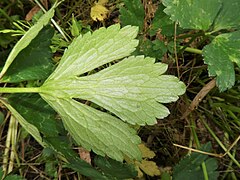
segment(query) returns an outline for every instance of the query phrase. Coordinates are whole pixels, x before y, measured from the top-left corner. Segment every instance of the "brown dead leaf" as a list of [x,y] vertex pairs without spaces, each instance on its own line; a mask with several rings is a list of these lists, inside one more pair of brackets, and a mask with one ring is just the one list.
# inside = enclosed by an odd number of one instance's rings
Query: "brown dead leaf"
[[78,147],[78,151],[81,159],[85,161],[90,164],[91,164],[91,161],[90,152],[85,149],[80,147],[79,149]]
[[[28,21],[32,20],[32,18],[37,12],[41,10],[41,8],[37,5],[35,5],[27,14],[25,18],[26,21]],[[48,0],[41,0],[42,5],[46,8],[44,9],[48,9]]]

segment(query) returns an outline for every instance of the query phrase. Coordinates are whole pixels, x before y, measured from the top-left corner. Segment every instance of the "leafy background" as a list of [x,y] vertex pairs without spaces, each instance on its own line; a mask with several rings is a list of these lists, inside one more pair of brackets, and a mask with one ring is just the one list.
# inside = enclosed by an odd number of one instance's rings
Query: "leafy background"
[[[239,59],[239,17],[237,13],[240,6],[237,0],[225,1],[221,0],[205,1],[174,1],[164,0],[162,4],[157,1],[124,0],[122,1],[99,1],[97,5],[94,1],[80,1],[64,2],[57,7],[55,17],[67,36],[66,39],[58,32],[49,27],[35,30],[36,41],[28,42],[27,48],[23,47],[21,52],[16,57],[17,61],[13,61],[2,81],[11,86],[29,87],[40,86],[52,71],[55,63],[62,57],[65,48],[78,35],[120,22],[122,26],[131,25],[139,26],[137,37],[139,45],[133,55],[144,55],[154,57],[159,62],[163,62],[169,65],[167,73],[178,76],[187,86],[187,91],[180,100],[167,106],[171,113],[168,117],[158,121],[157,125],[142,127],[134,127],[148,148],[154,151],[155,156],[146,156],[142,164],[125,159],[126,163],[122,164],[114,160],[97,156],[91,152],[92,166],[80,159],[76,149],[74,140],[68,137],[58,116],[38,95],[4,95],[3,104],[6,98],[10,103],[4,105],[16,110],[15,116],[22,120],[22,124],[31,129],[31,135],[37,139],[45,148],[40,147],[21,127],[19,134],[18,144],[22,144],[17,149],[20,159],[27,165],[21,165],[21,171],[18,172],[19,165],[14,172],[25,174],[26,179],[38,176],[45,178],[57,178],[60,167],[61,176],[70,178],[79,177],[76,173],[68,174],[72,171],[94,179],[124,179],[134,177],[138,174],[146,178],[163,178],[172,175],[175,180],[194,176],[203,179],[203,165],[210,179],[239,178],[239,153],[237,143],[231,151],[231,156],[227,155],[221,158],[215,158],[193,152],[190,156],[183,158],[186,154],[186,150],[173,146],[174,143],[196,148],[217,154],[223,152],[222,146],[229,147],[239,134]],[[43,13],[38,12],[30,23],[23,20],[34,4],[23,1],[10,2],[3,0],[0,4],[1,9],[0,24],[1,30],[11,29],[15,31],[0,33],[1,50],[0,55],[1,59],[6,60],[10,51],[21,35],[32,26]],[[187,117],[184,114],[192,101],[214,76],[218,87],[214,87],[198,105],[198,108]],[[91,8],[103,6],[108,14],[103,21],[94,21],[91,17]],[[6,140],[8,122],[2,118],[1,129],[1,143]],[[95,108],[106,111],[102,109],[90,99],[90,101],[81,101]],[[93,74],[113,64],[108,64],[103,67],[96,69],[92,65],[92,71],[88,73]],[[200,54],[189,52],[188,47],[202,50]],[[42,57],[47,57],[44,59],[40,58],[35,60],[40,64],[31,64],[31,57]],[[39,47],[38,39],[42,40],[40,44],[42,50],[32,52],[33,47]],[[21,59],[26,56],[30,57],[26,67]],[[146,164],[156,167],[152,174]],[[1,117],[7,116],[7,112],[4,107]],[[39,164],[29,166],[35,161]],[[212,141],[212,147],[206,143]],[[183,173],[179,173],[180,169],[184,169]],[[212,131],[218,138],[212,136]],[[2,155],[5,148],[1,148]],[[51,49],[54,54],[51,58]],[[38,65],[39,68],[30,68]],[[36,128],[42,133],[37,133]],[[201,144],[207,144],[201,148]],[[88,72],[83,69],[82,73]],[[48,41],[52,37],[52,41]]]

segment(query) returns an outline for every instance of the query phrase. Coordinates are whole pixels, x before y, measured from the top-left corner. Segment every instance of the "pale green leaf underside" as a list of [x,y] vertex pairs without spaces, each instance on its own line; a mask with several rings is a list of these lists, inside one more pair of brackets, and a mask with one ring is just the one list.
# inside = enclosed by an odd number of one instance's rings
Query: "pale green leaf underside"
[[[137,145],[140,141],[140,139],[131,128],[130,128],[122,121],[126,121],[132,124],[152,124],[156,123],[156,118],[163,118],[169,114],[168,108],[159,103],[166,103],[176,101],[179,95],[185,93],[185,85],[176,78],[172,76],[162,75],[167,69],[167,65],[160,63],[155,63],[154,58],[145,58],[141,56],[127,58],[105,69],[88,76],[83,76],[83,73],[88,72],[114,60],[122,59],[134,51],[139,41],[134,39],[137,34],[137,27],[127,26],[121,29],[119,25],[114,25],[107,28],[102,28],[96,31],[92,34],[88,33],[82,37],[78,37],[69,47],[65,52],[61,61],[58,67],[39,89],[41,96],[61,115],[66,128],[71,134],[77,143],[88,149],[91,149],[98,154],[102,155],[106,154],[114,159],[122,161],[125,154],[134,159],[140,159],[141,155]],[[107,113],[104,113],[74,100],[73,98],[79,98],[85,100],[91,101],[115,114],[119,119]]]
[[166,103],[176,101],[179,95],[183,94],[185,91],[185,85],[176,78],[176,77],[168,75],[160,75],[167,70],[167,65],[162,63],[154,63],[154,58],[145,58],[141,55],[136,57],[130,57],[125,59],[118,63],[90,76],[69,78],[51,81],[46,82],[41,88],[41,92],[49,94],[50,90],[53,97],[60,98],[78,98],[91,101],[112,112],[123,120],[129,123],[143,125],[147,124],[151,125],[156,123],[156,118],[165,118],[169,113],[168,108],[157,102]]
[[45,146],[47,145],[42,141],[42,138],[38,130],[35,126],[31,124],[20,115],[22,114],[18,114],[20,113],[14,109],[11,105],[4,100],[0,99],[1,102],[10,110],[12,114],[17,120],[20,124],[28,133],[32,135],[37,142],[44,147]]
[[54,14],[55,4],[51,9],[42,16],[35,25],[30,28],[25,34],[16,44],[9,55],[3,68],[0,74],[0,79],[4,75],[12,63],[20,52],[21,51],[29,45],[32,40],[36,37],[43,27],[44,26],[48,24],[49,20],[53,17]]
[[170,15],[172,20],[174,21],[178,21],[180,25],[182,28],[193,29],[208,30],[209,28],[212,24],[218,12],[221,7],[221,3],[217,0],[163,0],[163,4],[167,7],[164,11],[166,14]]
[[110,157],[119,161],[123,161],[124,155],[126,155],[131,158],[141,160],[141,153],[137,145],[141,142],[140,138],[135,134],[137,133],[126,124],[120,120],[106,113],[101,112],[93,108],[68,98],[64,99],[53,99],[47,95],[41,95],[56,111],[58,111],[63,120],[64,126],[70,133],[77,143],[84,146],[88,150],[92,149],[96,153],[103,156],[106,154]]
[[234,62],[240,67],[240,53],[239,49],[240,45],[240,31],[230,33],[222,34],[218,36],[214,39],[212,43],[204,47],[203,52],[204,58],[204,62],[209,65],[208,66],[209,75],[212,76],[217,76],[217,84],[219,88],[220,92],[230,88],[234,85],[235,81]]
[[133,52],[138,44],[138,40],[134,39],[137,35],[138,31],[138,27],[128,26],[120,29],[120,25],[116,24],[107,28],[101,28],[91,34],[90,32],[86,34],[75,39],[65,52],[61,60],[59,65],[52,75],[48,79],[60,79],[72,76],[80,75],[84,73],[92,70],[100,66],[115,60],[123,58],[129,55]]

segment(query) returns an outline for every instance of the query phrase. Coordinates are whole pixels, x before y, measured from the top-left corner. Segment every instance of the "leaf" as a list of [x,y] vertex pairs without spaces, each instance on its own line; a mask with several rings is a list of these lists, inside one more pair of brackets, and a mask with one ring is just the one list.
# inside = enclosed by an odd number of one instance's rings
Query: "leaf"
[[37,142],[44,147],[47,145],[42,141],[42,138],[40,134],[38,129],[33,125],[30,123],[25,119],[24,118],[20,113],[19,115],[19,112],[14,109],[6,100],[2,99],[0,99],[1,102],[10,110],[12,114],[17,120],[20,124],[28,133],[32,135]]
[[144,158],[150,158],[151,159],[155,157],[155,153],[147,147],[142,143],[143,144],[139,144],[138,146],[141,151],[143,159]]
[[[88,150],[92,149],[96,153],[102,156],[107,155],[115,160],[122,161],[125,155],[133,159],[141,159],[141,154],[137,145],[140,143],[140,139],[134,130],[120,120],[121,119],[132,124],[152,124],[156,123],[156,118],[163,118],[169,114],[168,108],[157,102],[166,103],[176,101],[179,95],[185,93],[185,85],[176,78],[168,75],[161,75],[167,70],[167,65],[160,63],[155,63],[154,58],[145,58],[141,56],[127,58],[97,73],[86,76],[82,74],[88,72],[102,65],[129,55],[134,50],[137,45],[137,40],[134,40],[137,34],[136,27],[127,26],[119,30],[119,25],[113,25],[106,29],[102,28],[96,31],[92,35],[88,33],[82,37],[76,39],[65,52],[59,65],[53,73],[44,83],[39,89],[40,95],[59,113],[63,120],[65,128],[68,130],[76,142]],[[97,110],[73,99],[74,98],[91,101],[98,105],[115,114],[119,119],[109,114]]]
[[61,98],[71,97],[84,99],[95,103],[112,112],[123,120],[133,124],[143,125],[147,124],[151,125],[156,123],[156,118],[164,118],[169,114],[169,110],[164,106],[157,102],[167,103],[172,102],[177,100],[179,95],[183,94],[185,90],[185,85],[173,76],[166,75],[162,75],[167,69],[167,64],[158,63],[154,64],[154,58],[145,58],[141,56],[134,57],[132,56],[95,74],[89,76],[70,78],[62,80],[48,80],[41,88],[41,93],[48,93],[49,89],[52,91],[52,97]]
[[221,7],[221,3],[217,0],[200,0],[202,1],[196,0],[163,0],[163,4],[167,7],[164,11],[166,14],[170,15],[171,19],[180,23],[180,27],[188,29],[194,29],[205,30],[205,31],[209,29],[218,13]]
[[224,0],[220,0],[221,4],[221,8],[219,13],[214,24],[214,31],[217,31],[223,29],[238,28],[239,30],[240,26],[240,17],[238,12],[240,11],[240,1],[238,0],[230,0],[226,1]]
[[98,21],[102,21],[107,18],[107,15],[109,11],[104,5],[109,1],[107,0],[99,0],[92,8],[91,6],[91,11],[90,15],[93,20],[95,21],[100,20]]
[[105,158],[100,156],[96,156],[94,159],[94,163],[103,171],[105,175],[109,177],[109,179],[114,179],[112,178],[119,179],[126,179],[133,178],[137,176],[137,172],[134,166],[129,164],[123,163],[110,159]]
[[50,47],[51,41],[52,36],[53,38],[54,30],[49,26],[45,26],[39,33],[30,43],[27,47],[20,52],[19,53],[15,59],[9,67],[8,70],[3,77],[1,81],[2,82],[9,82],[14,83],[29,80],[37,80],[46,79],[51,73],[53,69],[53,66],[51,58],[52,55]]
[[[174,35],[174,31],[175,25],[173,21],[171,21],[169,16],[165,13],[163,11],[165,7],[161,4],[159,4],[157,9],[154,15],[154,18],[150,27],[150,29],[149,31],[151,36],[157,35],[156,34],[159,30],[160,32],[160,33],[166,36],[172,36]],[[179,27],[177,31],[178,33],[179,31]]]
[[141,1],[142,0],[123,0],[125,7],[120,8],[120,20],[122,25],[124,26],[129,25],[138,26],[141,33],[143,31],[144,21],[145,13],[143,5]]
[[30,43],[38,34],[44,26],[48,24],[49,20],[53,17],[54,13],[54,10],[56,6],[56,4],[54,4],[52,8],[42,16],[36,24],[30,28],[27,32],[16,44],[9,55],[3,68],[0,74],[0,79],[1,79],[8,69],[19,53],[30,44]]
[[101,112],[90,107],[86,105],[80,103],[74,100],[68,99],[63,99],[59,98],[57,101],[47,95],[40,95],[57,111],[63,119],[64,126],[70,133],[77,143],[81,145],[88,150],[92,149],[96,154],[103,156],[106,154],[110,157],[119,161],[123,161],[123,155],[126,155],[134,159],[141,159],[141,154],[137,146],[140,142],[140,138],[135,134],[137,133],[126,124],[122,122],[118,119],[106,113]]
[[205,46],[203,50],[204,60],[205,63],[208,64],[208,71],[210,76],[217,76],[217,87],[218,85],[220,91],[224,91],[230,88],[234,85],[235,81],[234,62],[240,67],[240,54],[239,50],[240,42],[240,30],[235,32],[218,35],[210,44]]
[[[201,166],[201,165],[204,161],[207,168],[207,170],[208,178],[212,180],[218,179],[217,178],[219,174],[216,170],[217,168],[217,160],[214,158],[208,158],[208,155],[197,153],[193,153],[190,155],[188,155],[183,158],[174,168],[173,173],[173,180],[183,180],[181,179],[187,180],[191,180],[193,179],[200,180],[204,179],[204,177]],[[201,149],[204,151],[209,151],[211,148],[211,143],[208,143],[201,147]]]
[[49,144],[51,148],[57,152],[62,155],[66,158],[68,162],[67,162],[66,166],[80,173],[85,176],[92,178],[90,179],[102,180],[106,180],[107,178],[101,173],[95,169],[89,164],[83,160],[79,158],[78,154],[71,149],[73,148],[69,146],[70,142],[64,137],[60,136],[56,137],[48,137],[43,139]]
[[37,94],[12,94],[7,96],[7,100],[10,105],[18,112],[19,112],[24,119],[33,125],[45,136],[51,137],[55,136],[59,136],[57,135],[64,130],[61,129],[61,121],[55,119],[56,115],[56,113],[41,97]]
[[140,164],[140,162],[135,162],[136,165],[145,173],[150,176],[159,176],[161,174],[159,169],[155,162],[154,161],[142,160]]
[[92,70],[100,66],[115,60],[123,58],[133,52],[138,43],[137,39],[133,39],[137,36],[138,31],[137,27],[127,26],[121,29],[119,24],[108,27],[110,28],[101,28],[93,33],[92,34],[89,32],[82,36],[80,36],[73,41],[64,54],[57,68],[54,72],[48,79],[59,79],[71,77],[79,75]]

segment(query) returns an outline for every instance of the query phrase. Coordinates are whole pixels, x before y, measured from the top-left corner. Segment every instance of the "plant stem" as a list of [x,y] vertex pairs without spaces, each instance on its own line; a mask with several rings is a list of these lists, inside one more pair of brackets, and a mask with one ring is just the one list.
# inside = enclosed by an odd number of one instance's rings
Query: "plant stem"
[[238,167],[239,168],[240,168],[240,164],[235,158],[227,149],[220,140],[215,134],[212,130],[208,125],[204,119],[200,116],[200,119],[201,121],[212,136],[217,142],[221,148],[225,151],[230,158]]
[[202,50],[201,50],[194,48],[187,47],[181,46],[181,48],[185,51],[192,53],[198,54],[202,55]]
[[[197,134],[195,130],[196,126],[195,122],[191,117],[191,130],[193,134],[194,139],[198,149],[202,146],[201,145],[198,138]],[[209,178],[207,170],[206,164],[205,162],[201,162],[203,163],[201,164],[204,177],[204,180],[209,180]]]
[[38,93],[40,92],[40,88],[38,87],[23,88],[13,87],[8,87],[6,88],[0,88],[0,93]]

